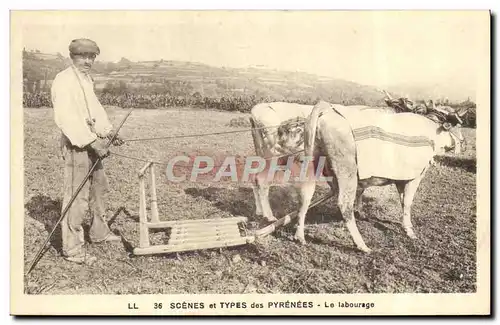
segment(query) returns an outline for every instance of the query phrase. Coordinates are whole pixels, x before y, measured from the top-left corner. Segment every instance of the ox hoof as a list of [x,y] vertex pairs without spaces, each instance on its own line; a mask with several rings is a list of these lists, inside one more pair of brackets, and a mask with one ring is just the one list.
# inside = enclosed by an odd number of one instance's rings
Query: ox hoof
[[305,245],[306,243],[306,241],[303,235],[297,235],[297,233],[294,237],[294,239],[297,243],[301,245]]
[[365,246],[366,247],[358,247],[358,249],[359,249],[364,253],[369,254],[373,251],[371,249]]
[[263,217],[267,220],[266,221],[270,222],[274,222],[278,220],[276,217],[272,216],[268,217]]
[[414,232],[413,229],[409,228],[404,230],[406,231],[406,233],[409,238],[414,240],[418,238],[417,237]]
[[361,211],[355,210],[354,213],[356,218],[359,219],[365,219],[364,215]]

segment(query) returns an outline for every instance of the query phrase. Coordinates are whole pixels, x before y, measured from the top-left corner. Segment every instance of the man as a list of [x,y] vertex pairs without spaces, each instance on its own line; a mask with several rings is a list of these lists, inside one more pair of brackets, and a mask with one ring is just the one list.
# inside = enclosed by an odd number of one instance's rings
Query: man
[[[51,97],[53,105],[55,122],[61,131],[61,146],[64,163],[64,187],[63,210],[97,159],[107,157],[109,153],[107,142],[113,137],[113,128],[108,119],[106,112],[99,102],[94,90],[93,80],[89,73],[96,57],[100,53],[100,49],[94,41],[87,39],[77,39],[70,42],[69,49],[72,64],[67,68],[56,75],[51,88]],[[82,225],[86,211],[90,202],[93,219],[89,235],[92,242],[105,242],[120,241],[121,238],[113,234],[109,228],[106,219],[106,211],[103,196],[108,189],[108,182],[102,164],[98,163],[93,173],[79,193],[61,223],[63,252],[65,259],[72,262],[92,264],[97,258],[85,254],[84,247],[84,233]],[[122,145],[123,141],[117,136],[112,145]]]

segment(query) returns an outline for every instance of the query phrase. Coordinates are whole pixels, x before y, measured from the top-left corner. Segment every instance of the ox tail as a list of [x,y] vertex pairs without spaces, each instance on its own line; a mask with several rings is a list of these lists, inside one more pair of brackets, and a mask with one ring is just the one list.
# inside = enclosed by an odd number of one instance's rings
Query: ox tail
[[331,110],[330,104],[324,101],[319,101],[313,108],[312,112],[310,114],[305,126],[304,133],[304,155],[312,158],[314,151],[314,147],[316,135],[318,120],[321,115],[326,112]]

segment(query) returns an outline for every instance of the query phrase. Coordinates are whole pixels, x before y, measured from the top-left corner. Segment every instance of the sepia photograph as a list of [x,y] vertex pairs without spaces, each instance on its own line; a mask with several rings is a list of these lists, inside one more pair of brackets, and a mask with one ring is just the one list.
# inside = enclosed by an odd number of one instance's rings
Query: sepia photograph
[[468,315],[490,314],[490,37],[491,13],[487,10],[454,11],[396,10],[337,11],[333,10],[63,11],[11,11],[11,290],[11,314],[236,315]]

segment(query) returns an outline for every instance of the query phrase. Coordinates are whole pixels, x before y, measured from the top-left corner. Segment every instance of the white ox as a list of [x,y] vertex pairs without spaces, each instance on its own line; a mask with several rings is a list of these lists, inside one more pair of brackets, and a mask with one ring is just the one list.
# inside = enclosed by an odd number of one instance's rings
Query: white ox
[[[293,155],[304,150],[303,137],[304,123],[312,111],[314,105],[310,105],[282,102],[268,102],[255,105],[251,110],[250,122],[252,127],[252,135],[256,153],[259,157],[268,158],[281,155]],[[267,173],[268,165],[265,171],[257,175],[251,177],[256,208],[255,215],[262,216],[270,222],[276,220],[270,206],[269,197],[270,184]],[[304,195],[303,191],[308,192],[307,184],[300,184],[299,195],[303,199]],[[357,109],[373,109],[372,107],[361,105],[352,105],[348,108]],[[386,109],[395,112],[393,108],[388,107],[380,109]],[[309,172],[315,172],[311,168]]]
[[[400,125],[404,128],[413,130],[420,135],[423,134],[432,141],[433,147],[429,150],[423,152],[428,156],[412,157],[422,164],[415,167],[420,170],[414,177],[399,178],[369,177],[361,179],[358,174],[358,168],[361,163],[367,164],[373,155],[364,158],[364,162],[358,161],[355,137],[352,128],[347,119],[331,108],[331,104],[322,101],[315,105],[310,115],[304,130],[304,139],[296,135],[288,136],[286,132],[280,132],[282,139],[276,140],[286,147],[294,148],[304,142],[305,156],[313,157],[316,162],[319,156],[326,157],[326,167],[323,175],[334,177],[328,184],[336,196],[339,209],[354,242],[358,249],[367,253],[371,251],[364,242],[357,228],[354,215],[354,209],[361,213],[362,194],[367,187],[394,184],[400,195],[400,199],[403,209],[402,223],[407,235],[412,238],[416,238],[411,221],[411,208],[414,196],[420,183],[428,168],[433,157],[443,150],[447,151],[455,148],[456,154],[460,151],[463,141],[460,129],[460,118],[456,115],[445,122],[436,122],[424,116],[411,113],[388,114]],[[315,186],[311,186],[311,182],[305,182],[301,191],[302,199],[302,204],[298,218],[298,224],[295,236],[301,243],[305,243],[304,232],[305,215],[315,190]],[[406,166],[398,165],[395,161],[396,168],[405,173]]]
[[[257,156],[264,158],[268,158],[279,155],[284,153],[277,141],[278,137],[278,126],[283,125],[289,126],[287,135],[296,134],[303,136],[304,122],[312,111],[313,105],[306,105],[282,102],[270,102],[268,103],[260,103],[254,106],[251,110],[250,122],[252,127],[252,135]],[[250,179],[252,180],[253,190],[256,208],[256,215],[261,215],[269,221],[276,221],[269,203],[269,192],[270,184],[264,174],[262,173]],[[289,151],[295,152],[304,150],[304,143],[299,143],[296,147]]]

